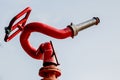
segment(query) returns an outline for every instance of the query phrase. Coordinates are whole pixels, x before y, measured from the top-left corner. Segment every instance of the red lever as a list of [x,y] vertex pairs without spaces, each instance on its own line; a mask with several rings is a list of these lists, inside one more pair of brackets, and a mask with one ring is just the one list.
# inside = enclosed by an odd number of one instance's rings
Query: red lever
[[[10,21],[9,26],[5,28],[5,30],[6,34],[4,39],[6,42],[10,40],[14,37],[22,30],[23,30],[23,29],[25,26],[25,24],[30,14],[31,10],[31,9],[32,8],[28,7],[22,11],[18,14]],[[19,29],[15,31],[14,32],[14,33],[10,35],[11,32],[17,28]],[[24,17],[22,19],[16,23],[15,22],[22,17],[23,15]],[[24,16],[24,15],[25,15],[26,16]]]

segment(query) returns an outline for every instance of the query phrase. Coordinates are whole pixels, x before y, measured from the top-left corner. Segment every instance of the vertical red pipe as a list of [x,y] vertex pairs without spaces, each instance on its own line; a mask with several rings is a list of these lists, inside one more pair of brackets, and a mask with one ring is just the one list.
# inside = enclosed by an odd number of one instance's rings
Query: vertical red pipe
[[42,43],[40,47],[44,56],[43,57],[43,67],[40,69],[39,74],[42,78],[43,76],[43,79],[41,80],[59,80],[57,79],[61,74],[61,72],[57,66],[58,66],[58,64],[56,60],[54,50],[52,46],[51,42],[44,42],[46,43]]

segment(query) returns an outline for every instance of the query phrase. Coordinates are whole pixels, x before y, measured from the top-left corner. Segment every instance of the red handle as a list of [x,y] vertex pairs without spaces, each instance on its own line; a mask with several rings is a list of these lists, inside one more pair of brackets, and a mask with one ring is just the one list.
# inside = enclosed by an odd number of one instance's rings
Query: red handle
[[[16,36],[25,27],[25,24],[30,14],[31,11],[31,8],[30,7],[28,7],[15,16],[10,22],[8,27],[4,29],[6,30],[6,35],[5,35],[5,39],[4,39],[7,42]],[[16,31],[13,32],[12,34],[10,35],[10,33],[17,28],[18,28]],[[22,18],[21,20],[18,19]],[[18,23],[17,20],[19,20]],[[25,15],[25,16],[24,15]],[[23,16],[24,16],[24,17]],[[23,17],[23,18],[22,17]],[[16,22],[16,23],[15,23]]]

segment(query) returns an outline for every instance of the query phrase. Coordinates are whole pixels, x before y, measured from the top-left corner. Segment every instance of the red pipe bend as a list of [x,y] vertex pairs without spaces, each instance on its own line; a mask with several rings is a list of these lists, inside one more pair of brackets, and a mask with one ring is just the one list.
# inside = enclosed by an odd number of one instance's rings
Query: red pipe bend
[[20,42],[22,47],[27,53],[27,54],[33,58],[37,59],[42,60],[43,56],[41,52],[40,51],[37,55],[36,53],[37,51],[38,50],[33,47],[32,46],[29,41],[28,39],[31,33],[34,32],[39,32],[46,35],[59,39],[63,39],[68,37],[72,37],[72,30],[68,27],[64,29],[57,29],[51,26],[41,23],[37,22],[32,22],[34,23],[30,23],[26,25],[20,36]]

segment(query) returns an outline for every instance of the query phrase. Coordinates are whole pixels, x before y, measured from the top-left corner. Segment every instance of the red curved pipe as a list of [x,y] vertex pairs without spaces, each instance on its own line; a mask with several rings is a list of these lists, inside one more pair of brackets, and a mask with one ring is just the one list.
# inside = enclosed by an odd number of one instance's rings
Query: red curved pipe
[[[33,58],[38,59],[42,59],[43,57],[42,53],[39,51],[39,52],[36,51],[38,50],[31,46],[31,45],[28,39],[31,33],[34,32],[39,32],[52,37],[59,39],[63,39],[68,37],[72,37],[72,29],[71,29],[68,27],[64,29],[57,29],[51,26],[41,23],[37,22],[32,22],[34,23],[30,23],[26,25],[20,36],[20,42],[22,47],[27,53],[27,54]],[[35,53],[37,52],[37,54]]]

